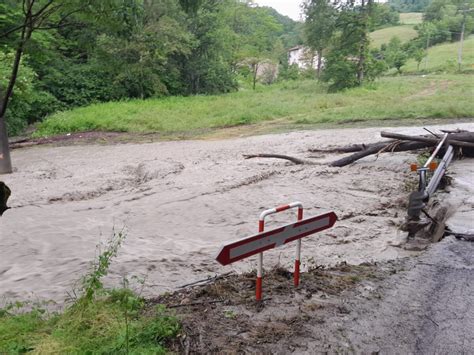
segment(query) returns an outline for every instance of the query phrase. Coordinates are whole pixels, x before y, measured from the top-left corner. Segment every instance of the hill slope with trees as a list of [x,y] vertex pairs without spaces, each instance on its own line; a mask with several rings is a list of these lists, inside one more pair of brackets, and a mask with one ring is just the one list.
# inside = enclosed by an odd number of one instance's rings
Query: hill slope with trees
[[[19,134],[27,124],[34,122],[54,112],[92,103],[137,98],[160,97],[174,95],[213,94],[237,90],[239,77],[245,78],[248,73],[240,63],[249,57],[268,58],[277,61],[286,53],[285,48],[300,43],[296,22],[270,8],[258,7],[237,0],[211,1],[162,0],[152,1],[137,0],[77,1],[53,0],[49,9],[54,12],[32,34],[24,50],[18,81],[7,112],[7,123],[10,134]],[[10,75],[15,52],[21,32],[21,22],[24,17],[21,0],[6,0],[0,4],[0,91],[6,88]],[[33,8],[38,9],[49,3],[44,0],[36,0]]]

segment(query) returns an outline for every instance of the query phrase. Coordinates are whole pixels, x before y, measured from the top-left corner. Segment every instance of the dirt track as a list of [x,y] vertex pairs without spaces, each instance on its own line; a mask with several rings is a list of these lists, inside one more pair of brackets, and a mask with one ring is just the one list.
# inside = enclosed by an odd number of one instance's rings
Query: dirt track
[[[377,141],[380,128],[299,132],[220,141],[189,141],[99,146],[37,147],[13,151],[15,173],[5,177],[5,181],[12,189],[11,204],[14,208],[6,213],[0,223],[0,295],[9,299],[52,299],[61,302],[96,254],[96,244],[107,239],[113,228],[127,227],[128,237],[108,281],[116,284],[125,276],[146,276],[145,295],[155,295],[200,278],[229,270],[248,271],[254,267],[254,260],[239,263],[233,268],[222,268],[212,259],[221,244],[255,232],[257,216],[262,209],[296,200],[304,202],[307,216],[334,209],[341,219],[333,230],[304,242],[303,254],[305,267],[317,264],[333,265],[343,261],[354,264],[370,261],[392,260],[411,254],[393,246],[404,238],[397,228],[403,219],[404,187],[410,176],[406,167],[416,158],[407,152],[368,158],[351,167],[340,169],[322,165],[298,166],[279,160],[243,160],[242,153],[281,153],[313,159],[322,164],[333,159],[332,155],[323,156],[307,153],[308,148],[321,148],[337,144]],[[266,268],[279,264],[287,268],[292,262],[293,251],[287,247],[264,256]],[[288,221],[293,216],[283,215],[274,219],[274,225]],[[396,128],[397,132],[413,132],[413,128]],[[472,123],[451,126],[472,128]]]

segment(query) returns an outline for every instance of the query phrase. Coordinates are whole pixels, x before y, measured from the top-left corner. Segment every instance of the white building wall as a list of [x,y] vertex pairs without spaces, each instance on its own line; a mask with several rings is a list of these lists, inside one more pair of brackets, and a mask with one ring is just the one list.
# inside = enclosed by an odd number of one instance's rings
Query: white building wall
[[307,47],[299,46],[293,48],[289,50],[288,55],[288,61],[289,65],[297,65],[301,69],[307,69],[311,67],[315,70],[317,67],[318,57],[319,56],[315,55],[311,58],[310,50]]

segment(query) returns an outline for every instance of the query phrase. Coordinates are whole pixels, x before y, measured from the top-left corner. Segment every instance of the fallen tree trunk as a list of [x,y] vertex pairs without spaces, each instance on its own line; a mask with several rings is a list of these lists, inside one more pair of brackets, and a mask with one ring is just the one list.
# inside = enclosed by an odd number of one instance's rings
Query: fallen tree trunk
[[340,147],[331,148],[327,149],[320,149],[314,148],[308,149],[309,152],[316,153],[351,153],[365,150],[369,148],[374,145],[381,144],[385,144],[392,143],[395,141],[386,141],[382,142],[379,142],[371,144],[357,144]]
[[371,145],[368,149],[364,150],[343,158],[330,163],[330,166],[337,167],[343,167],[352,163],[360,159],[370,155],[376,154],[382,151],[389,151],[394,152],[407,151],[425,148],[433,146],[433,143],[419,142],[381,142],[376,144]]
[[[466,132],[459,133],[449,134],[447,140],[448,144],[450,144],[454,146],[470,148],[474,148],[474,133]],[[439,139],[430,137],[422,136],[414,136],[406,135],[395,133],[382,131],[381,136],[385,138],[389,138],[401,140],[423,142],[432,144],[430,145],[435,145],[440,142],[441,138]]]
[[[329,166],[338,167],[344,167],[360,159],[370,155],[386,152],[398,152],[416,150],[435,146],[441,141],[441,137],[437,138],[436,134],[432,133],[435,137],[421,136],[413,136],[387,132],[381,132],[382,137],[393,139],[369,144],[356,144],[340,147],[325,149],[310,149],[307,151],[318,153],[355,153],[341,159],[329,163]],[[454,131],[457,133],[450,133],[446,141],[447,143],[459,149],[460,155],[469,156],[474,156],[474,132],[460,131]],[[245,159],[256,158],[275,158],[288,160],[296,164],[309,164],[318,165],[318,163],[285,155],[275,154],[255,154],[251,155],[244,155]]]

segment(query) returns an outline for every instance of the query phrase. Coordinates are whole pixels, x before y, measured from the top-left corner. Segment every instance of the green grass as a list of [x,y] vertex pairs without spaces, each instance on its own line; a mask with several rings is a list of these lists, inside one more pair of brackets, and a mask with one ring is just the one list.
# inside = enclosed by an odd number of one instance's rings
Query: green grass
[[[457,59],[459,46],[459,42],[442,44],[429,48],[427,57],[428,61],[425,69],[425,60],[421,63],[420,68],[421,71],[432,72],[456,72],[458,69]],[[474,36],[471,36],[464,41],[463,60],[463,71],[474,71]],[[412,73],[417,71],[417,63],[413,60],[409,60],[402,70],[407,73]]]
[[421,13],[400,13],[400,23],[404,25],[413,25],[420,24],[422,21],[423,14]]
[[413,27],[413,25],[398,25],[400,26],[395,26],[384,28],[370,33],[371,43],[372,48],[380,48],[381,44],[388,43],[392,37],[397,37],[404,43],[409,41],[417,36],[417,31]]
[[[90,302],[78,302],[61,314],[48,314],[38,308],[24,313],[11,310],[0,310],[0,354],[17,354],[29,352],[40,354],[123,354],[127,353],[127,326],[129,337],[128,353],[135,354],[165,354],[164,341],[175,336],[179,330],[179,325],[176,318],[166,315],[162,308],[158,307],[145,313],[142,303],[130,317],[126,325],[123,309],[112,296]],[[126,290],[114,292],[130,293]]]
[[[313,80],[288,82],[260,88],[256,91],[246,90],[230,94],[215,96],[174,97],[162,99],[136,100],[125,102],[112,102],[93,105],[55,114],[40,124],[34,136],[47,136],[72,132],[88,131],[155,132],[166,134],[194,133],[205,130],[251,124],[277,120],[281,123],[298,124],[342,123],[357,120],[365,121],[372,120],[415,118],[454,118],[474,116],[474,103],[470,90],[465,89],[473,86],[472,76],[463,75],[435,75],[424,77],[419,76],[407,77],[385,77],[370,85],[332,94],[326,93],[326,87]],[[423,96],[416,96],[421,92],[426,92]]]

